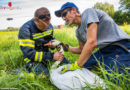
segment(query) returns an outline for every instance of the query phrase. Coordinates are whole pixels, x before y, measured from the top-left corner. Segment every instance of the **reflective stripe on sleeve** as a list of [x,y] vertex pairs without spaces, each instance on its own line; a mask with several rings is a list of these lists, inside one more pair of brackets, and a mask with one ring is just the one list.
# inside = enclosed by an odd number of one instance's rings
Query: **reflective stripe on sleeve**
[[36,52],[35,57],[35,61],[40,62],[42,61],[43,56],[43,52]]
[[35,41],[28,39],[19,39],[19,45],[22,46],[33,47],[34,49],[35,45]]

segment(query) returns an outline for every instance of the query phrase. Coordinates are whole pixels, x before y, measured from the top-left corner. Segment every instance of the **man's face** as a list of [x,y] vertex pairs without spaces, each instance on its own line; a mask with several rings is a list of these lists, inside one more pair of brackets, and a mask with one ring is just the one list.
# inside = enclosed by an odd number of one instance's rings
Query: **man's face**
[[72,9],[68,8],[69,9],[66,9],[61,12],[61,16],[63,19],[64,20],[65,20],[67,24],[71,25],[74,24],[75,15]]
[[47,28],[50,23],[51,17],[49,13],[45,13],[36,18],[38,19],[37,26],[39,29],[39,30],[43,31]]

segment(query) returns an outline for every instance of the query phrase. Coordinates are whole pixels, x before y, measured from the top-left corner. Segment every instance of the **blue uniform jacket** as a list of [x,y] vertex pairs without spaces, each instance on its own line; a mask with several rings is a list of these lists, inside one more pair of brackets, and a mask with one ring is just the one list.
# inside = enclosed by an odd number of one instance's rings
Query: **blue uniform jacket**
[[24,60],[27,63],[31,61],[32,62],[43,62],[43,63],[47,61],[52,59],[53,57],[53,53],[50,52],[48,47],[43,45],[53,39],[53,27],[50,23],[48,27],[45,31],[40,31],[36,26],[32,18],[31,20],[27,22],[20,28],[18,37],[19,41],[19,44],[22,51],[23,52]]

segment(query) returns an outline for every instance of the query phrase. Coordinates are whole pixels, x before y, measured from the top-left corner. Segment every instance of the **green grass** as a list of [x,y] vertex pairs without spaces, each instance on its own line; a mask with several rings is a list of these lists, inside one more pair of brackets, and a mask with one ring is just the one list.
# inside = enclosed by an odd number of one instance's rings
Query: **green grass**
[[130,35],[130,25],[122,25],[124,26],[120,26],[124,31]]
[[[13,71],[14,71],[18,68],[22,67],[23,63],[23,59],[21,50],[20,49],[18,44],[18,40],[17,35],[18,35],[18,31],[14,31],[10,32],[0,32],[0,36],[1,40],[0,45],[0,88],[17,88],[20,90],[55,90],[59,90],[53,85],[52,85],[48,78],[44,78],[37,76],[35,78],[27,75],[26,74],[24,78],[19,78],[20,75],[12,72]],[[110,75],[111,79],[116,78],[117,78],[116,82],[119,81],[119,84],[114,84],[108,81],[106,74],[108,74],[104,69],[105,68],[100,67],[100,69],[94,69],[93,72],[99,75],[104,81],[107,85],[108,86],[108,90],[110,89],[111,90],[115,89],[118,90],[122,90],[127,89],[124,87],[130,87],[128,83],[124,83],[127,81],[125,81],[127,77],[130,77],[129,74],[124,75],[120,74],[117,73],[119,72],[115,72],[108,75]],[[73,28],[66,28],[62,29],[55,29],[54,35],[56,39],[60,41],[68,44],[72,46],[78,46],[78,43],[75,36],[75,29]],[[67,52],[65,52],[65,57],[66,57],[72,62],[76,61],[78,59],[79,55],[74,54]],[[130,26],[130,25],[126,25],[128,26],[122,26],[120,27],[129,34]],[[97,90],[101,90],[102,88],[99,87],[95,89]],[[121,77],[125,78],[123,80],[117,77]]]

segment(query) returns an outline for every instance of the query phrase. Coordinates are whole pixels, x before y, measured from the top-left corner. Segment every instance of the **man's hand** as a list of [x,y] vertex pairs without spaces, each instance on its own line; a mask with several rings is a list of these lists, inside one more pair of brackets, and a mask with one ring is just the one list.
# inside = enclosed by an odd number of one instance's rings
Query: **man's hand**
[[60,52],[55,52],[53,56],[53,60],[62,61],[64,59],[64,55]]
[[83,68],[78,66],[77,61],[76,62],[72,64],[68,64],[63,67],[61,71],[62,75],[63,74],[68,71],[73,71],[79,69],[81,70]]
[[67,51],[65,52],[69,51],[69,45],[68,44],[60,43],[60,46],[61,44],[64,50],[65,51]]

